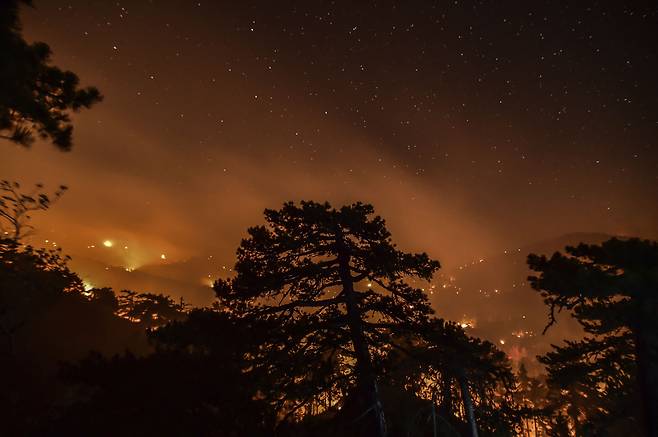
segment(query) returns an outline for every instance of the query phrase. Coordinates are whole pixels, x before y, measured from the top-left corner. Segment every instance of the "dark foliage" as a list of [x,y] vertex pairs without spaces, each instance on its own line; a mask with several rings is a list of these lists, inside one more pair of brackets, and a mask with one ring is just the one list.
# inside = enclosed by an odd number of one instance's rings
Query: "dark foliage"
[[270,395],[289,416],[318,397],[337,391],[337,400],[346,395],[345,390],[355,386],[353,402],[348,404],[355,410],[341,413],[360,420],[367,411],[363,424],[375,435],[383,433],[383,419],[376,381],[376,362],[390,346],[392,336],[406,331],[411,332],[426,324],[432,311],[423,290],[408,284],[409,277],[428,281],[440,265],[425,254],[409,254],[399,251],[392,242],[383,220],[375,215],[372,206],[358,203],[335,210],[328,203],[302,202],[300,205],[286,203],[281,210],[265,210],[266,225],[248,229],[249,237],[241,242],[235,269],[237,275],[234,279],[218,281],[215,286],[218,298],[232,313],[278,325],[277,329],[264,351],[264,358],[256,362],[272,366],[273,373],[283,370],[280,381]]
[[[325,204],[305,202],[298,206],[287,203],[281,211],[266,211],[269,226],[249,229],[251,237],[240,245],[235,278],[216,282],[217,304],[208,309],[193,309],[164,295],[98,288],[87,291],[58,251],[37,250],[8,239],[0,243],[0,289],[3,374],[12,376],[3,381],[0,405],[4,427],[11,435],[92,435],[328,436],[415,435],[430,435],[435,431],[450,435],[508,435],[517,429],[520,415],[511,398],[515,382],[505,355],[490,343],[469,337],[457,325],[434,318],[422,287],[439,265],[424,254],[410,255],[395,248],[381,218],[373,216],[371,206],[356,204],[336,210]],[[386,408],[386,429],[379,426]]]
[[108,353],[115,353],[127,347],[141,351],[146,349],[146,337],[129,322],[116,316],[106,305],[89,299],[79,277],[68,269],[65,258],[59,251],[39,249],[20,245],[12,240],[0,240],[0,375],[0,417],[6,435],[29,435],[39,429],[49,420],[54,405],[65,397],[68,390],[56,381],[58,362],[65,360],[79,360],[92,350]]
[[77,401],[67,409],[52,431],[75,435],[128,435],[132,436],[155,435],[172,436],[193,435],[216,436],[247,436],[270,435],[273,419],[267,404],[257,399],[257,380],[245,373],[245,357],[251,345],[252,327],[242,326],[238,321],[220,312],[205,310],[194,310],[185,321],[178,321],[151,332],[151,338],[156,348],[155,352],[143,357],[137,357],[129,353],[109,359],[95,354],[75,365],[66,365],[62,371],[62,377],[76,388]]
[[577,247],[567,247],[566,254],[556,253],[550,258],[530,254],[528,264],[540,274],[529,278],[533,287],[540,291],[550,309],[548,327],[555,322],[554,312],[564,309],[570,310],[590,336],[581,341],[569,342],[563,347],[558,347],[541,359],[549,371],[549,383],[568,392],[568,396],[562,398],[562,413],[568,417],[574,427],[603,435],[615,435],[623,429],[641,434],[642,420],[648,437],[658,436],[658,426],[655,420],[658,415],[658,296],[658,243],[636,239],[612,239],[599,246],[582,244]]
[[[400,339],[396,344],[387,367],[387,380],[436,404],[438,413],[452,428],[470,436],[470,430],[474,425],[481,435],[511,435],[521,422],[521,411],[516,407],[512,395],[515,389],[515,378],[506,355],[489,342],[468,336],[456,323],[435,319],[420,335]],[[472,414],[469,418],[469,407]]]
[[65,151],[71,149],[73,128],[70,118],[70,112],[88,108],[103,98],[95,87],[79,88],[79,78],[71,71],[64,71],[50,64],[51,50],[47,43],[39,42],[28,44],[22,37],[18,14],[20,3],[31,6],[31,1],[23,0],[3,0],[0,4],[0,50],[3,60],[0,64],[0,137],[25,146],[31,145],[36,136],[50,141],[58,148]]

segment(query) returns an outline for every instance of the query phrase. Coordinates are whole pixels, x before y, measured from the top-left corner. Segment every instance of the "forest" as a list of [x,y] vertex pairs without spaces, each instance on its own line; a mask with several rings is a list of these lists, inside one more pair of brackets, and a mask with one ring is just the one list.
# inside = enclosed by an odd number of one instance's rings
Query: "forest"
[[[158,293],[85,286],[80,276],[70,269],[65,248],[40,248],[27,242],[39,229],[32,222],[34,214],[46,214],[66,193],[67,187],[26,186],[20,181],[2,180],[0,192],[0,434],[10,436],[66,435],[71,436],[427,436],[658,436],[658,241],[618,236],[599,244],[579,244],[552,254],[527,254],[530,284],[546,304],[545,330],[550,330],[563,310],[583,327],[584,337],[564,342],[538,358],[544,370],[537,376],[514,364],[496,344],[470,335],[460,324],[437,316],[425,291],[441,265],[429,253],[409,253],[397,246],[384,220],[367,201],[335,206],[321,199],[292,201],[265,209],[261,222],[245,224],[247,234],[236,249],[232,273],[213,279],[214,304],[202,307]],[[77,75],[54,66],[46,43],[29,44],[22,38],[18,10],[23,1],[4,2],[0,14],[0,54],[12,61],[0,63],[0,146],[25,147],[42,140],[69,154],[73,143],[72,113],[93,107],[104,99],[96,87],[81,88]]]

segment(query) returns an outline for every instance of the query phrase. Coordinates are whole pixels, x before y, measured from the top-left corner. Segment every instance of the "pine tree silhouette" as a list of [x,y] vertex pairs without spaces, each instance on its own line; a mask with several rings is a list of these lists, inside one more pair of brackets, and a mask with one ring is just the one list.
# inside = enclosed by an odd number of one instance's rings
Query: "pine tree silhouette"
[[51,49],[46,43],[40,42],[29,44],[22,37],[19,16],[19,4],[31,6],[32,2],[28,0],[3,0],[0,6],[0,50],[3,60],[0,64],[0,137],[27,147],[35,140],[35,135],[50,141],[61,150],[66,151],[71,149],[73,128],[70,118],[70,112],[90,107],[103,99],[100,93],[95,87],[80,88],[78,75],[70,71],[64,71],[51,64]]
[[327,353],[351,357],[354,363],[349,372],[356,382],[357,403],[355,422],[367,422],[371,435],[386,435],[386,426],[378,392],[373,355],[386,348],[393,334],[416,329],[427,322],[432,310],[424,292],[406,282],[412,277],[428,281],[440,265],[425,254],[410,254],[399,251],[392,242],[384,221],[374,214],[372,206],[359,203],[334,209],[328,203],[302,202],[298,206],[290,201],[279,210],[265,210],[266,226],[252,227],[238,249],[235,278],[216,282],[215,289],[220,302],[235,312],[276,322],[282,334],[280,347],[286,347],[294,355],[319,357]]
[[614,238],[599,245],[582,244],[577,247],[566,247],[566,254],[556,253],[550,258],[531,254],[528,258],[529,267],[540,274],[529,278],[533,288],[539,291],[550,309],[547,330],[555,321],[555,310],[571,309],[574,316],[592,337],[581,342],[572,342],[548,355],[544,360],[554,372],[561,370],[578,371],[587,376],[592,385],[589,390],[598,391],[603,388],[614,392],[614,384],[624,377],[629,367],[625,358],[630,355],[637,368],[637,386],[643,400],[644,412],[635,416],[643,416],[648,437],[658,437],[658,318],[658,243],[639,239],[622,240]]

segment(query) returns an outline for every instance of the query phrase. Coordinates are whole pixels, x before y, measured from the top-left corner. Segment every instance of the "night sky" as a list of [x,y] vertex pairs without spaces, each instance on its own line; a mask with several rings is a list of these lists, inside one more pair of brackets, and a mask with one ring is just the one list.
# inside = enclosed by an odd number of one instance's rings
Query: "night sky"
[[[28,184],[40,181],[54,189],[60,182],[71,187],[58,204],[37,219],[38,239],[55,241],[67,251],[131,268],[213,254],[220,264],[232,265],[235,249],[247,226],[262,223],[262,209],[279,207],[283,201],[306,199],[341,204],[358,200],[374,204],[402,249],[426,251],[446,268],[546,238],[577,231],[656,238],[658,234],[658,91],[657,78],[658,8],[654,2],[459,2],[317,2],[57,1],[35,0],[35,8],[22,10],[25,39],[46,41],[54,51],[54,62],[79,74],[83,85],[96,85],[106,100],[75,117],[74,146],[69,154],[39,142],[29,149],[2,144],[1,176]],[[105,240],[113,241],[113,248],[102,248]]]

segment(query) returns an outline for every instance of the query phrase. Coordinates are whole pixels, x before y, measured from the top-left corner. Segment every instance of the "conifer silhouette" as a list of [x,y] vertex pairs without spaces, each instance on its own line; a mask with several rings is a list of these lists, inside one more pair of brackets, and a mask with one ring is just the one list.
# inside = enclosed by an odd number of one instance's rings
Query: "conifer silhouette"
[[90,107],[103,99],[99,91],[96,87],[79,88],[79,79],[75,73],[63,70],[51,64],[51,50],[47,43],[39,42],[29,44],[23,39],[19,18],[19,4],[32,5],[30,0],[2,0],[0,7],[0,53],[3,59],[0,63],[0,137],[27,147],[35,140],[35,136],[51,141],[60,150],[67,151],[71,149],[73,128],[70,118],[70,112]]
[[566,247],[566,254],[555,253],[551,258],[529,254],[528,265],[539,274],[529,278],[533,288],[541,293],[550,310],[548,328],[555,322],[555,312],[564,309],[572,310],[575,317],[591,337],[579,342],[569,342],[566,347],[558,348],[543,359],[552,374],[563,378],[577,371],[586,376],[593,392],[608,391],[610,396],[619,393],[614,384],[621,383],[633,370],[628,361],[633,361],[637,370],[637,386],[643,400],[644,412],[635,416],[643,416],[648,437],[658,436],[658,364],[658,243],[634,238],[625,240],[613,238],[599,245],[582,244],[576,247]]
[[392,242],[384,221],[374,214],[373,206],[357,203],[334,210],[329,203],[302,202],[298,205],[290,201],[279,210],[265,210],[266,225],[248,229],[249,238],[243,240],[237,252],[236,278],[216,282],[215,289],[221,303],[233,311],[277,322],[283,334],[277,347],[287,348],[294,355],[319,357],[328,354],[352,358],[354,365],[348,367],[348,376],[354,379],[358,402],[356,422],[368,420],[372,435],[382,436],[386,433],[382,407],[379,398],[373,358],[387,348],[393,335],[407,330],[412,331],[427,323],[429,315],[433,312],[422,289],[409,284],[410,277],[428,281],[440,265],[425,254],[410,254],[399,251]]

